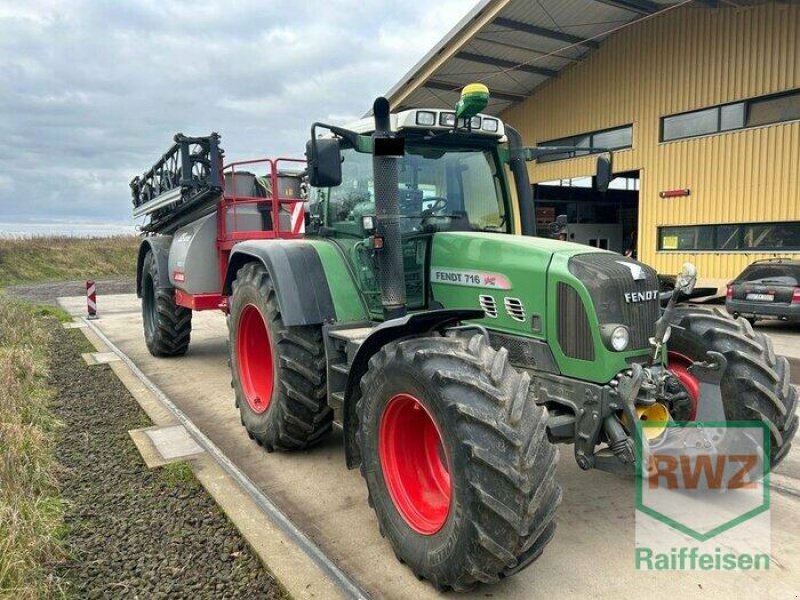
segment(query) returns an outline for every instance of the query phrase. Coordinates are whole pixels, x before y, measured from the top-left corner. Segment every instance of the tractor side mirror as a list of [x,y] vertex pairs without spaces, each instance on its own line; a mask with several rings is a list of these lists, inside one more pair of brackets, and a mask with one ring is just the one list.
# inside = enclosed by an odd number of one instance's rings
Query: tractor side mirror
[[309,183],[312,187],[321,188],[335,187],[340,185],[342,181],[341,152],[340,140],[334,136],[330,138],[313,138],[307,143],[306,154],[308,165],[308,175]]
[[598,191],[603,193],[608,190],[610,183],[613,178],[613,172],[612,157],[610,153],[600,155],[597,159],[595,181],[596,179],[596,187]]

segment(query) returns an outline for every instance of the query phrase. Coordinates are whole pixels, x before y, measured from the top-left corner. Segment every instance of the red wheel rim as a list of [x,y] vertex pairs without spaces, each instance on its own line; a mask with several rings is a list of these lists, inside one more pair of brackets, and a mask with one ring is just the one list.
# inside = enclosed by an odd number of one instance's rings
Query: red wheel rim
[[239,317],[237,332],[236,349],[236,360],[238,368],[239,378],[245,399],[252,410],[258,414],[265,412],[269,406],[273,389],[273,359],[269,336],[265,320],[259,309],[254,305],[250,304],[245,307]]
[[668,351],[668,369],[675,375],[686,390],[691,401],[692,405],[689,417],[690,420],[695,420],[697,412],[698,403],[700,395],[700,385],[699,381],[688,369],[695,362],[682,354],[672,351]]
[[435,534],[445,523],[449,514],[451,497],[451,482],[442,437],[431,415],[416,398],[408,394],[397,394],[390,399],[382,415],[379,430],[379,455],[385,482],[395,507],[411,528],[418,533],[425,535]]

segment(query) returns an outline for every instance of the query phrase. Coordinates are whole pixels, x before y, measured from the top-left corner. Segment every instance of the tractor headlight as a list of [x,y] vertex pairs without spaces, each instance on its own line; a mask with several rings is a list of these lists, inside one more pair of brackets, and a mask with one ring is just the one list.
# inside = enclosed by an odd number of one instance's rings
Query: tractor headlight
[[628,328],[623,325],[613,325],[605,325],[601,327],[601,337],[608,348],[618,352],[622,352],[628,348],[630,341],[630,333]]
[[611,346],[616,351],[624,351],[628,346],[630,339],[629,330],[623,326],[619,326],[612,331],[611,338]]

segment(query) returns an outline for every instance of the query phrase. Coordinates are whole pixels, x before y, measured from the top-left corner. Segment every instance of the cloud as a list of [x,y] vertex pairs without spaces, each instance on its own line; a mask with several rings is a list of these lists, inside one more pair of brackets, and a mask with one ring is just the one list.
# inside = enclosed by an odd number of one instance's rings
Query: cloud
[[130,221],[129,180],[149,167],[168,147],[175,132],[198,135],[219,131],[229,160],[263,155],[301,155],[311,122],[319,119],[345,121],[365,113],[374,97],[386,91],[471,8],[475,0],[409,0],[405,2],[341,0],[280,2],[257,0],[208,1],[162,0],[73,1],[29,0],[22,6],[0,6],[0,160],[0,221],[43,220]]

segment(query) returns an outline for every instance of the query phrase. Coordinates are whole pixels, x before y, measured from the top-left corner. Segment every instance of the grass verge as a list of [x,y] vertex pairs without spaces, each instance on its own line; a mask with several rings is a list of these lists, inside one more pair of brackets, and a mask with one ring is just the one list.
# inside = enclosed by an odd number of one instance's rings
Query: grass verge
[[137,250],[140,240],[137,236],[124,236],[89,238],[78,238],[62,236],[41,236],[22,239],[0,239],[0,287],[48,281],[78,280],[88,278],[135,277]]
[[[42,309],[8,298],[0,297],[0,596],[22,600],[58,597],[63,593],[59,580],[52,575],[51,563],[62,555],[59,539],[63,531],[63,506],[57,487],[57,464],[54,453],[55,436],[60,424],[50,411],[51,393],[47,386],[47,354],[50,325],[42,317]],[[46,309],[46,314],[64,317],[53,310]]]

